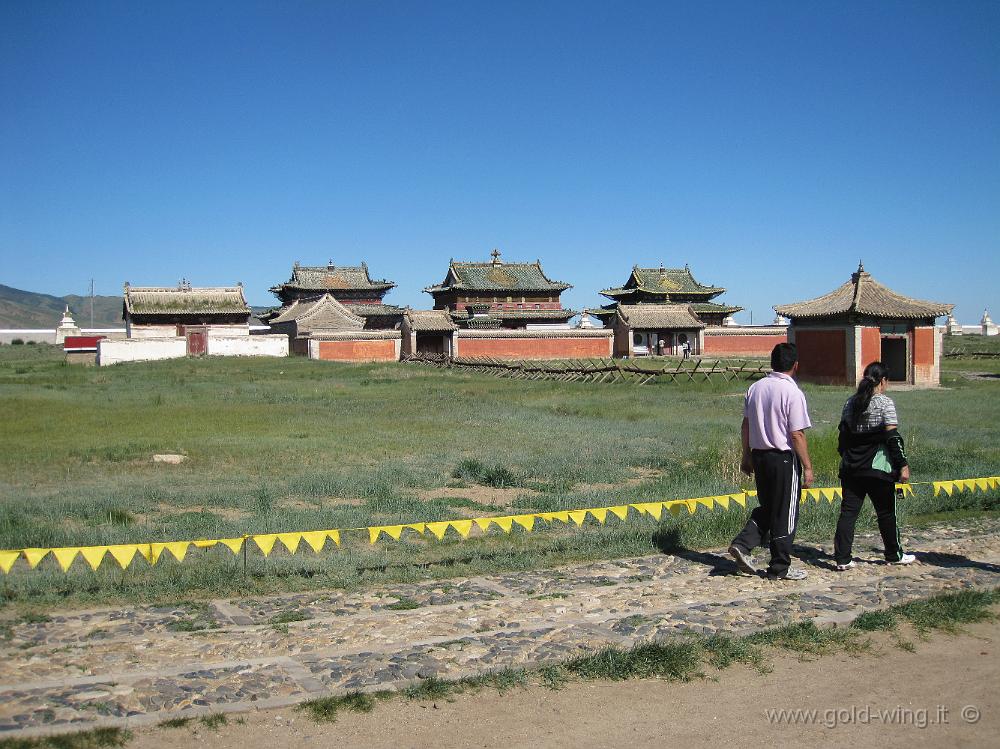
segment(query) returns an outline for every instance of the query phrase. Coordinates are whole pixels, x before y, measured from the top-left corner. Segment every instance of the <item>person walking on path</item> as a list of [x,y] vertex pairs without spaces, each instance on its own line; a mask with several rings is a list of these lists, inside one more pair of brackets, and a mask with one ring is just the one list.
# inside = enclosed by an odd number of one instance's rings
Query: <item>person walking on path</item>
[[894,403],[884,392],[888,383],[889,369],[882,362],[872,362],[865,369],[857,391],[845,404],[839,426],[838,452],[841,456],[840,475],[843,497],[835,535],[834,553],[837,570],[844,571],[855,567],[852,552],[856,520],[866,496],[870,497],[876,511],[878,527],[884,544],[885,559],[890,563],[909,564],[915,560],[915,556],[904,552],[900,539],[895,509],[895,482],[909,483],[910,469],[906,458],[904,441],[898,429],[898,420]]
[[771,352],[771,374],[751,385],[746,396],[741,431],[742,451],[741,470],[748,475],[754,475],[759,506],[753,510],[745,527],[733,540],[728,550],[740,571],[749,574],[758,574],[748,553],[770,533],[770,561],[765,574],[770,579],[800,580],[807,576],[804,570],[790,568],[792,546],[797,526],[800,491],[813,483],[813,472],[804,431],[811,427],[805,396],[793,379],[798,370],[797,350],[794,344],[780,343]]

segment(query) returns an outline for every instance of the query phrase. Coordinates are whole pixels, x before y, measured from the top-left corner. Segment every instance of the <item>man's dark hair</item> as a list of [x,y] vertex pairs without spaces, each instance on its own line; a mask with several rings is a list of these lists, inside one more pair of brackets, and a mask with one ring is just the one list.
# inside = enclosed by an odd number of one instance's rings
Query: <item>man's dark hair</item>
[[773,349],[771,353],[771,367],[774,372],[786,372],[790,371],[798,360],[796,344],[788,343],[779,343]]

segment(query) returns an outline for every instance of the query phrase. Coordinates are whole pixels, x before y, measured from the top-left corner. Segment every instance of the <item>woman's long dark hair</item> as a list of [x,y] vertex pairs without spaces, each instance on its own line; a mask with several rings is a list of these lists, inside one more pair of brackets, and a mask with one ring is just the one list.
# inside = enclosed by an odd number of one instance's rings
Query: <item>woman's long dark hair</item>
[[859,383],[857,391],[851,400],[850,421],[852,427],[856,427],[861,417],[868,408],[875,389],[882,380],[889,377],[889,368],[881,362],[877,361],[869,364],[864,370],[863,377]]

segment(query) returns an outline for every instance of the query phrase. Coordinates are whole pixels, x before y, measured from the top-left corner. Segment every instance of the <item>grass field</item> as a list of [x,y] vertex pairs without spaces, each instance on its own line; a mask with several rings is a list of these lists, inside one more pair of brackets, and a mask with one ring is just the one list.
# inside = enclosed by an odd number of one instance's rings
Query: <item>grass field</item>
[[[513,381],[404,364],[340,365],[297,358],[180,360],[97,369],[64,365],[61,350],[46,346],[0,347],[0,396],[4,437],[0,460],[0,549],[228,537],[251,533],[353,527],[692,497],[736,491],[751,485],[738,472],[738,427],[745,383],[661,384],[646,387]],[[181,565],[166,557],[152,570],[140,561],[124,572],[107,563],[94,573],[80,561],[65,575],[49,560],[32,572],[20,567],[3,581],[3,604],[45,607],[121,599],[157,600],[358,585],[381,579],[407,579],[537,567],[573,560],[641,554],[671,544],[696,548],[725,542],[745,520],[743,509],[666,519],[658,526],[651,521],[470,539],[369,545],[348,538],[341,550],[264,558],[251,553],[246,576],[240,559],[222,551],[199,552]],[[946,359],[942,390],[894,391],[916,481],[991,475],[1000,472],[1000,359]],[[848,389],[805,386],[815,427],[809,435],[819,486],[836,486],[836,422]],[[911,516],[995,509],[997,497],[979,495],[906,501],[903,512]],[[831,535],[837,506],[810,506],[802,517],[800,537],[826,539]],[[182,465],[153,464],[156,452],[187,455]],[[995,340],[965,336],[961,345],[998,348]]]

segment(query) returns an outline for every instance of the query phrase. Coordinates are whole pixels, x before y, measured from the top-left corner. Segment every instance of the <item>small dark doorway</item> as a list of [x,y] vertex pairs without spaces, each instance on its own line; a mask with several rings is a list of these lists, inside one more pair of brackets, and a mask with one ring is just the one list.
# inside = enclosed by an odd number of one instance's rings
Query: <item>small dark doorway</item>
[[445,336],[436,333],[430,334],[417,333],[416,338],[416,352],[426,354],[442,354],[447,353],[445,345]]
[[895,382],[908,382],[907,351],[907,342],[905,337],[881,337],[881,355],[883,363],[888,366],[890,373],[889,380]]

